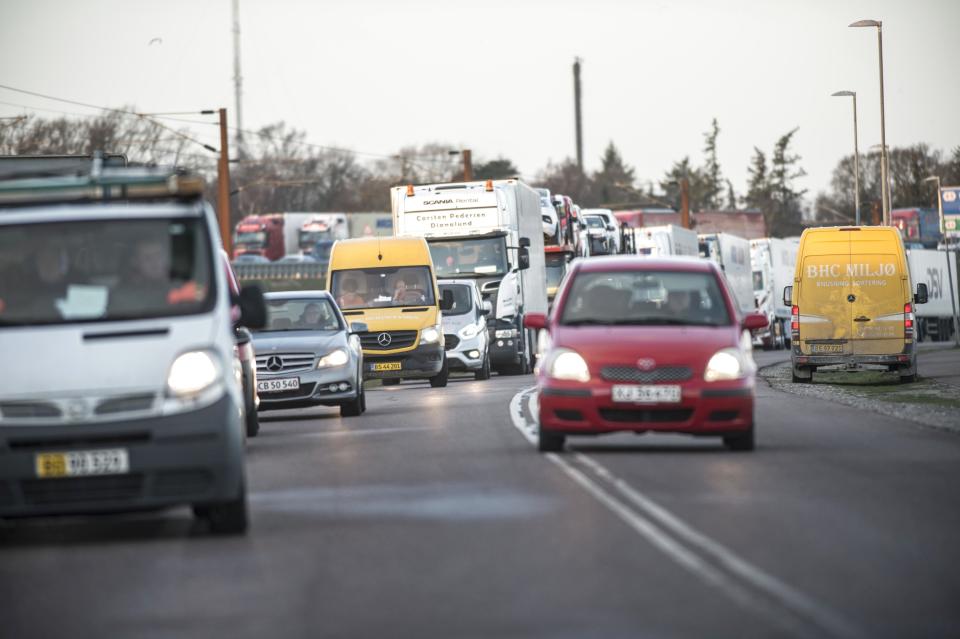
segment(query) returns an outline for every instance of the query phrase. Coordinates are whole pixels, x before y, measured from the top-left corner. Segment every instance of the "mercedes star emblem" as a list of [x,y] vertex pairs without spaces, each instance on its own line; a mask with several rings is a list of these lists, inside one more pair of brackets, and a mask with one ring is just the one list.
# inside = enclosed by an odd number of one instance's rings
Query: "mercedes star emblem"
[[392,339],[389,333],[384,332],[377,335],[377,342],[381,347],[385,347],[391,345]]
[[272,356],[267,359],[266,366],[267,370],[272,371],[280,371],[283,367],[283,363],[282,359],[278,356]]

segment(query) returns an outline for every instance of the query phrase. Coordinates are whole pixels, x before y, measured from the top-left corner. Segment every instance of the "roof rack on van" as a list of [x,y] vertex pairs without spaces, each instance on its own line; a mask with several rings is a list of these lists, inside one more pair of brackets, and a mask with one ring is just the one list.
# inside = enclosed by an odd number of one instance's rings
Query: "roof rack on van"
[[97,153],[92,160],[90,171],[81,174],[6,180],[0,180],[0,205],[21,204],[34,204],[52,202],[122,200],[141,199],[194,198],[202,196],[205,182],[202,177],[169,167],[127,167],[105,166],[101,156]]

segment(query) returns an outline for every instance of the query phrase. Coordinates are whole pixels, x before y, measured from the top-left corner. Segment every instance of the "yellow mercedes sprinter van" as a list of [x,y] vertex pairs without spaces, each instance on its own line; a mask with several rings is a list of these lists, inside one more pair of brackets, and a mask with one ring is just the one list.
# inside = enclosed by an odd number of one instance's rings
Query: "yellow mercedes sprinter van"
[[439,294],[430,251],[424,238],[373,237],[337,241],[332,248],[326,285],[348,321],[366,324],[365,329],[358,332],[364,356],[364,378],[382,378],[385,385],[397,384],[404,378],[428,378],[432,387],[442,387],[447,385],[448,369],[444,349],[441,308],[448,306]]
[[901,236],[896,228],[887,226],[806,228],[801,237],[793,284],[784,290],[784,304],[791,306],[793,382],[808,382],[818,367],[840,365],[853,369],[866,365],[883,366],[890,371],[899,371],[901,382],[915,381],[917,369],[914,339],[914,305],[927,302],[926,285],[920,282],[914,295]]

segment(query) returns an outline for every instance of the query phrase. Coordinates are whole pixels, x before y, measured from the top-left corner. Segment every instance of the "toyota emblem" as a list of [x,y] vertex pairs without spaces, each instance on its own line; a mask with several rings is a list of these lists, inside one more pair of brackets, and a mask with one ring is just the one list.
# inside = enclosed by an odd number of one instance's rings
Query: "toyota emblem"
[[637,366],[640,370],[645,371],[651,371],[656,367],[656,363],[654,359],[648,358],[642,358],[637,361]]
[[267,359],[266,366],[267,370],[272,371],[280,371],[283,367],[283,363],[282,359],[278,356],[272,356]]
[[387,347],[392,343],[392,339],[389,333],[384,332],[377,335],[377,343],[382,347]]

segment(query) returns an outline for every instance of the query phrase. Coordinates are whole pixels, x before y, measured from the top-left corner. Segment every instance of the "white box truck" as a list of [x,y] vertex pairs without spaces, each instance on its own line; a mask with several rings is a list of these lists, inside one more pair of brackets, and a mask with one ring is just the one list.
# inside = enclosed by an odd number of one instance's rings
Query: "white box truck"
[[757,311],[765,314],[768,318],[768,328],[753,332],[754,345],[769,349],[788,348],[790,341],[789,325],[791,318],[791,308],[783,303],[783,288],[793,285],[793,279],[799,245],[799,238],[782,239],[778,238],[758,238],[750,241],[753,295]]
[[651,256],[699,256],[698,236],[694,231],[675,225],[664,225],[627,229],[633,236],[633,247],[636,254]]
[[[958,285],[956,253],[931,249],[911,249],[906,251],[911,280],[915,284],[923,282],[928,286],[928,303],[915,305],[913,310],[917,319],[917,340],[946,341],[952,339],[955,329],[954,317],[960,309],[960,289]],[[953,290],[951,295],[951,281]],[[948,263],[950,270],[948,274]]]
[[713,260],[721,267],[736,298],[740,312],[744,314],[755,311],[755,304],[753,292],[749,241],[744,238],[727,233],[698,234],[699,257]]
[[393,187],[391,197],[395,236],[425,237],[430,247],[438,280],[476,278],[484,298],[492,303],[493,317],[488,318],[491,366],[500,373],[517,374],[531,371],[535,360],[536,335],[522,324],[526,312],[547,313],[547,302],[542,220],[539,193],[517,179],[507,179],[445,184]]

